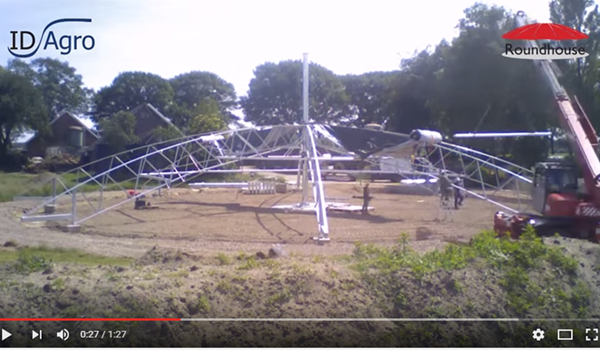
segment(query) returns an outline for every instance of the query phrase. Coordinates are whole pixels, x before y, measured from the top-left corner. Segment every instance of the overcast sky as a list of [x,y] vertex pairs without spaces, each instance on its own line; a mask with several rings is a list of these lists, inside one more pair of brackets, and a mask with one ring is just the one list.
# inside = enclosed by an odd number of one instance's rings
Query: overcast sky
[[[388,71],[397,69],[401,58],[408,57],[414,52],[436,44],[443,38],[450,39],[456,35],[455,27],[464,10],[476,2],[465,0],[339,0],[257,0],[42,0],[0,0],[0,44],[7,48],[12,42],[10,31],[27,30],[40,37],[43,29],[49,22],[62,18],[91,18],[93,23],[61,23],[53,27],[56,37],[64,35],[92,35],[95,39],[95,46],[91,51],[79,50],[63,56],[53,50],[39,51],[34,57],[53,57],[68,61],[81,74],[87,86],[96,89],[109,85],[121,71],[140,71],[151,72],[167,78],[190,71],[199,70],[214,72],[234,85],[239,95],[245,95],[255,67],[263,63],[302,58],[302,53],[307,52],[311,61],[322,65],[338,74],[358,74],[370,71]],[[549,21],[548,0],[499,0],[481,2],[500,5],[515,11],[522,10],[540,22]],[[0,64],[4,65],[13,56],[3,48],[0,52]]]

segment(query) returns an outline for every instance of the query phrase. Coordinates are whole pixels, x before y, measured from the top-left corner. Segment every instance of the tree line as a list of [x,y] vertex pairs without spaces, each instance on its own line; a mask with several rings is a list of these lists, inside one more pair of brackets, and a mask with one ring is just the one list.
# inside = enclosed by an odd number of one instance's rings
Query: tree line
[[[313,62],[310,67],[310,116],[315,122],[362,127],[369,123],[385,124],[387,130],[406,133],[417,128],[436,129],[447,135],[457,132],[526,130],[537,131],[559,128],[559,120],[552,94],[531,61],[508,59],[501,56],[506,42],[501,35],[515,28],[514,12],[501,7],[477,3],[464,11],[464,17],[458,23],[459,35],[451,42],[444,41],[401,61],[399,70],[388,72],[372,72],[359,75],[339,75]],[[125,72],[118,75],[110,85],[95,91],[85,88],[80,75],[68,63],[48,58],[39,58],[28,63],[18,60],[11,61],[0,70],[0,154],[6,154],[15,136],[27,128],[48,133],[48,123],[58,112],[65,110],[89,116],[108,139],[116,135],[126,142],[133,118],[128,111],[143,103],[149,103],[168,116],[182,132],[192,134],[220,130],[237,120],[236,111],[241,110],[245,120],[256,125],[291,124],[302,120],[302,62],[293,60],[262,64],[255,69],[247,95],[238,97],[232,84],[212,72],[192,71],[167,79],[148,72]],[[583,59],[555,62],[564,85],[571,96],[576,95],[596,128],[600,127],[600,13],[593,0],[554,0],[549,3],[552,22],[566,25],[590,35],[584,44],[589,56]],[[522,163],[532,163],[545,153],[544,141],[536,139],[476,142],[478,147]],[[571,46],[572,43],[562,42],[553,45]],[[525,147],[532,152],[517,152]]]

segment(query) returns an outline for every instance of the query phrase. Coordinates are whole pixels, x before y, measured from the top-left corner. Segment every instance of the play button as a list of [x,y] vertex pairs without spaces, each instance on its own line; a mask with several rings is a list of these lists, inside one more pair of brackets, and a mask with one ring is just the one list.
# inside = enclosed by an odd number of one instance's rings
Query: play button
[[1,335],[2,341],[3,341],[12,336],[12,334],[7,331],[3,329],[2,328]]

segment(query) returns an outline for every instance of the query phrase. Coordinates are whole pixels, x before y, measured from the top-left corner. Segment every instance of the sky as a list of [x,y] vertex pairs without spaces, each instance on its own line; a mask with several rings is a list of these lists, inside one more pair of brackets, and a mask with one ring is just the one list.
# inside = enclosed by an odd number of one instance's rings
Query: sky
[[[68,61],[83,77],[85,85],[96,90],[109,85],[118,74],[125,71],[141,71],[155,73],[167,79],[194,70],[213,72],[234,85],[238,96],[246,95],[255,67],[267,62],[278,62],[284,60],[301,60],[303,53],[308,53],[309,61],[322,65],[337,74],[359,74],[372,71],[389,71],[398,69],[401,58],[410,57],[414,52],[437,44],[443,39],[451,40],[457,33],[455,28],[465,9],[474,4],[474,0],[343,0],[129,0],[0,0],[0,46],[9,47],[12,42],[11,31],[29,31],[39,38],[45,26],[51,21],[62,18],[92,18],[92,23],[59,23],[52,27],[56,38],[65,35],[92,35],[96,44],[90,51],[82,48],[63,56],[50,46],[46,51],[40,49],[32,58],[50,57]],[[523,10],[532,18],[545,23],[549,19],[548,0],[498,0],[480,2],[499,5],[514,11]],[[13,57],[6,48],[0,51],[0,65],[4,65]]]

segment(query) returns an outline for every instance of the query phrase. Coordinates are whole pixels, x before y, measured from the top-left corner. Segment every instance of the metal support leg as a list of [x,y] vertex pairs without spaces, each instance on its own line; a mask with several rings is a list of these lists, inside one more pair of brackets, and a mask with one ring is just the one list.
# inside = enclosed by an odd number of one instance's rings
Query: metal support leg
[[75,189],[71,191],[72,198],[71,219],[71,224],[66,226],[66,230],[67,232],[76,233],[80,232],[80,226],[76,224],[77,220],[77,193],[76,189]]
[[53,178],[52,181],[52,193],[53,199],[51,204],[54,205],[56,205],[56,178]]
[[327,205],[325,199],[325,195],[323,183],[321,177],[320,161],[318,160],[315,140],[312,131],[311,126],[307,125],[306,130],[307,137],[311,147],[309,149],[309,157],[311,172],[313,179],[314,192],[318,225],[319,231],[319,236],[314,238],[317,242],[322,243],[329,242],[330,240],[329,236],[327,212]]
[[44,206],[44,213],[45,215],[49,215],[55,213],[56,209],[56,178],[52,178],[52,201],[48,204]]

